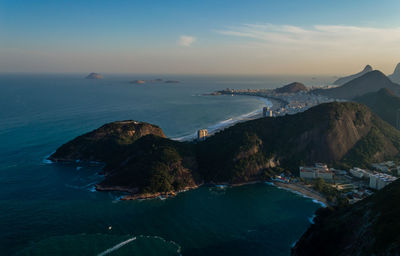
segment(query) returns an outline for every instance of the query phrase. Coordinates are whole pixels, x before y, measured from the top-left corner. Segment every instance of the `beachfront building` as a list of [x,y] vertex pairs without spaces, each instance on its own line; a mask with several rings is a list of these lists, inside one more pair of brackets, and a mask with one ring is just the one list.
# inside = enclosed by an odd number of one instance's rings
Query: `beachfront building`
[[206,129],[200,129],[199,131],[198,129],[197,135],[197,139],[200,140],[205,140],[208,134],[208,130]]
[[370,178],[371,175],[374,175],[370,172],[357,167],[353,167],[355,168],[350,169],[350,171],[349,171],[352,176],[358,178],[362,179],[363,178]]
[[376,189],[379,190],[397,179],[397,178],[387,174],[379,173],[370,176],[370,180],[369,184],[370,188]]
[[320,163],[316,163],[314,167],[300,167],[300,177],[306,179],[312,179],[321,178],[325,180],[332,180],[333,178],[334,173],[327,167],[327,165]]

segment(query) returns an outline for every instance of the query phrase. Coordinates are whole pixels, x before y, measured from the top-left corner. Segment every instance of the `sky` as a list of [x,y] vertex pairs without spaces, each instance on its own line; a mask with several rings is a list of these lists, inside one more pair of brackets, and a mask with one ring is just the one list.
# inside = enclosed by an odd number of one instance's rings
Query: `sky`
[[0,0],[0,73],[18,72],[39,73],[76,73],[97,72],[104,73],[203,74],[270,75],[274,74],[337,75],[359,72],[367,63],[387,74],[392,73],[396,64],[400,61],[400,0],[337,0],[333,1],[315,0],[169,0],[120,1],[116,0],[69,1],[59,0]]

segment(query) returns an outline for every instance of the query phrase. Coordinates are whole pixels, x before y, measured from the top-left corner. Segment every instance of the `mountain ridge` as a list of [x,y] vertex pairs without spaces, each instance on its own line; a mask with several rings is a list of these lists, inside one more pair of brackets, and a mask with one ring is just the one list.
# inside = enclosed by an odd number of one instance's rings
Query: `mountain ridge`
[[373,69],[370,65],[366,65],[363,70],[355,74],[343,77],[340,78],[333,82],[334,85],[342,85],[348,82],[365,74],[369,72],[373,71]]

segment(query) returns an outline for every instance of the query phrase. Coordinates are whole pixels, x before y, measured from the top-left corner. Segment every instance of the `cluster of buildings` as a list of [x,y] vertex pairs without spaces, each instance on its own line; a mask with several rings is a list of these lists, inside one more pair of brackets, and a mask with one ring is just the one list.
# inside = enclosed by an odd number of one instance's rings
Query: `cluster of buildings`
[[371,175],[369,179],[369,187],[375,189],[379,190],[397,179],[397,178],[388,174],[381,173],[378,173]]
[[[379,190],[397,179],[397,178],[387,173],[365,170],[357,167],[351,168],[348,172],[343,170],[330,169],[326,164],[316,163],[315,166],[309,167],[300,167],[300,177],[304,179],[312,179],[321,178],[327,181],[346,180],[350,182],[349,184],[341,184],[342,188],[357,187],[368,187],[374,189]],[[392,161],[373,165],[375,169],[376,168],[380,170],[387,170],[380,167],[390,165],[394,167],[396,166]],[[341,179],[337,179],[337,177],[341,177]],[[349,173],[351,177],[347,175]],[[369,182],[365,182],[366,179]]]
[[307,91],[301,91],[294,93],[278,93],[274,90],[266,89],[231,89],[227,88],[227,89],[214,93],[214,95],[224,94],[233,95],[242,95],[262,97],[271,99],[280,102],[279,106],[277,104],[273,106],[274,110],[267,108],[267,107],[263,109],[263,117],[282,116],[288,114],[295,114],[306,110],[312,107],[320,104],[335,101],[333,99],[320,95],[313,94]]
[[330,170],[326,164],[318,163],[316,163],[315,166],[311,167],[300,167],[300,178],[308,179],[312,179],[321,178],[325,180],[333,180],[334,174],[334,172]]

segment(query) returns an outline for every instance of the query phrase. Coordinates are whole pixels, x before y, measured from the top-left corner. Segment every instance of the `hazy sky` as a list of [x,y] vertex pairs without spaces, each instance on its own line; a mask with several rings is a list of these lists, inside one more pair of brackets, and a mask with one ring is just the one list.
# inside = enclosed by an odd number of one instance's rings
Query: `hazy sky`
[[278,0],[181,0],[138,1],[98,0],[87,1],[37,0],[0,0],[0,72],[91,72],[114,73],[159,73],[233,74],[344,74],[357,72],[367,64],[390,74],[400,59],[400,0]]

